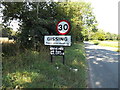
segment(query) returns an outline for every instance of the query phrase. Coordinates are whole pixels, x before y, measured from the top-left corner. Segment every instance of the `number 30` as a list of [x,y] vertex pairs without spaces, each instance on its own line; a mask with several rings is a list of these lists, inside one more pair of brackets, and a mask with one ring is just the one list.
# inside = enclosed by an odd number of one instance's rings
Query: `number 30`
[[66,24],[65,24],[62,26],[61,24],[58,26],[60,31],[61,31],[63,27],[64,30],[66,30],[68,29],[68,25]]

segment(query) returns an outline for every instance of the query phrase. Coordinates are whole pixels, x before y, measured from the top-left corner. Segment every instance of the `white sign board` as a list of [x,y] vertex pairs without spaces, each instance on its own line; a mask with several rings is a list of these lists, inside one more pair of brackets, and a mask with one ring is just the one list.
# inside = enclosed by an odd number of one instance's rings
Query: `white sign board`
[[50,47],[50,50],[64,50],[64,48],[62,47],[57,47],[59,46],[55,47]]
[[54,36],[44,36],[44,43],[45,45],[58,46],[71,46],[71,36],[66,35],[66,36],[61,35],[58,35]]
[[64,48],[62,47],[50,47],[50,54],[53,55],[64,55]]

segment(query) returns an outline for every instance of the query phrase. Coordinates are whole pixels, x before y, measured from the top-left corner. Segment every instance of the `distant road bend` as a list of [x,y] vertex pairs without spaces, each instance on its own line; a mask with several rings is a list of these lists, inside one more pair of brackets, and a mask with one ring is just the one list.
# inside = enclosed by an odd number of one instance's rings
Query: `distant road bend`
[[89,42],[85,42],[87,41],[83,42],[85,43],[86,54],[89,67],[89,87],[92,88],[118,88],[118,52],[112,51],[109,50],[104,47],[96,45],[94,45]]

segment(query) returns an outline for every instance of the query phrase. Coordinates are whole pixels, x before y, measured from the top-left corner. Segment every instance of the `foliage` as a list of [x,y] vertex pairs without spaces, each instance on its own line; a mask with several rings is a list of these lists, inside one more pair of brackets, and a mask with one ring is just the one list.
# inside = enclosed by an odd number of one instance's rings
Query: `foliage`
[[90,36],[89,40],[102,40],[100,41],[107,40],[118,40],[118,35],[117,34],[113,34],[108,32],[104,32],[104,31],[100,29],[99,28],[97,32],[91,32],[91,38]]
[[117,52],[120,52],[120,49],[118,49]]
[[117,34],[113,34],[108,32],[106,34],[106,40],[117,40],[118,39],[118,35]]
[[17,35],[19,43],[22,45],[29,48],[35,46],[36,43],[43,43],[44,34],[45,35],[49,35],[53,34],[55,35],[57,34],[55,29],[57,21],[64,19],[68,20],[71,24],[71,32],[68,34],[72,35],[72,39],[74,43],[74,41],[93,40],[114,40],[118,39],[118,36],[116,34],[106,33],[101,30],[97,29],[98,24],[94,14],[92,11],[93,8],[92,8],[90,3],[82,2],[54,2],[48,1],[50,2],[18,2],[20,3],[15,2],[11,3],[7,2],[3,2],[2,4],[4,7],[3,11],[2,11],[4,16],[3,17],[4,22],[3,23],[4,25],[9,26],[9,23],[13,20],[18,20],[20,24],[20,28]]
[[0,29],[1,35],[0,36],[4,37],[8,37],[9,36],[12,34],[12,28],[8,27],[4,27],[1,23],[0,25]]
[[99,41],[97,40],[93,40],[94,45],[98,45],[99,43]]
[[83,38],[88,39],[90,34],[88,34],[88,29],[90,33],[91,32],[95,32],[97,31],[96,26],[97,26],[97,22],[93,13],[92,12],[91,4],[90,3],[82,2],[53,2],[49,1],[51,2],[21,2],[17,3],[17,2],[10,3],[6,2],[2,3],[3,7],[4,5],[3,16],[4,14],[3,18],[4,22],[2,22],[6,25],[12,20],[18,20],[21,24],[20,23],[20,28],[17,36],[20,43],[22,45],[29,48],[35,46],[35,43],[43,43],[43,36],[47,34],[48,35],[54,34],[55,35],[57,34],[55,30],[56,23],[60,20],[63,19],[68,20],[71,24],[71,32],[68,34],[72,35],[72,38],[73,42],[76,41],[82,41],[85,39]]
[[91,37],[91,39],[96,40],[105,40],[105,32],[102,30],[98,30],[98,31],[94,33]]
[[0,26],[0,38],[2,35],[2,28],[3,28],[1,23]]
[[100,43],[98,42],[94,42],[94,45],[98,45]]
[[2,43],[2,52],[4,57],[7,56],[15,56],[17,53],[19,49],[18,48],[17,44],[13,43]]
[[[62,64],[62,57],[57,56],[53,57],[53,64],[49,63],[50,62],[49,58],[50,58],[48,50],[43,47],[39,52],[31,50],[24,51],[24,52],[19,54],[16,56],[7,57],[3,57],[3,88],[9,88],[13,89],[18,88],[86,88],[86,77],[87,79],[86,70],[87,66],[85,58],[85,53],[83,43],[75,43],[77,44],[73,44],[72,47],[70,47],[66,48],[65,55],[65,65]],[[77,68],[77,72],[76,70]]]
[[120,34],[118,34],[117,40],[120,41]]

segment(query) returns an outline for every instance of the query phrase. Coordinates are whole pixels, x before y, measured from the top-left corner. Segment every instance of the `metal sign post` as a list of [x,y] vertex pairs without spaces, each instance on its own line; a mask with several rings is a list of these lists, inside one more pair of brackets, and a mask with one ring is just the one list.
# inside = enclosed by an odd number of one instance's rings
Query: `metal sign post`
[[65,61],[64,56],[64,47],[57,47],[59,46],[55,47],[57,46],[53,46],[51,47],[50,48],[50,52],[51,58],[51,62],[53,62],[53,56],[62,56],[63,58],[63,65]]
[[46,45],[50,45],[51,47],[50,48],[51,62],[53,62],[53,56],[62,56],[63,58],[63,64],[65,64],[64,48],[63,46],[71,46],[71,36],[69,35],[65,35],[69,33],[70,29],[70,23],[69,22],[65,20],[62,20],[58,22],[56,26],[56,30],[58,34],[61,34],[59,35],[48,35],[44,36],[44,44]]

